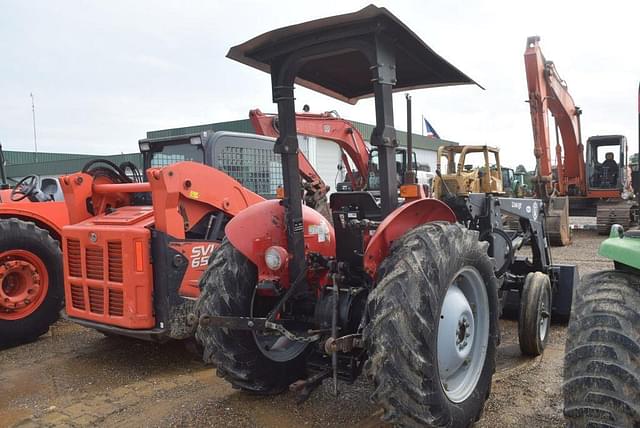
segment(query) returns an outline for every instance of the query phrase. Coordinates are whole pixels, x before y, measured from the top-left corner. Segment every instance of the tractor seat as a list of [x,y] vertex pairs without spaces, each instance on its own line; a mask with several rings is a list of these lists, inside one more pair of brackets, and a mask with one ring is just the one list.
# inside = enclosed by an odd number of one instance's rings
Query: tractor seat
[[40,191],[45,194],[48,199],[55,201],[62,201],[64,200],[62,191],[59,184],[57,179],[48,177],[41,179],[40,186]]

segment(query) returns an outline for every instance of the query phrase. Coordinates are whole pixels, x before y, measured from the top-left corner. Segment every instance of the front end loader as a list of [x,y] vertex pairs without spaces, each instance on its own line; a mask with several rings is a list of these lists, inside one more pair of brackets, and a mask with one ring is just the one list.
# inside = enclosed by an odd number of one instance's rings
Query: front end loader
[[[476,83],[437,54],[387,9],[369,6],[357,12],[308,22],[268,32],[230,49],[228,57],[271,74],[273,100],[278,106],[279,135],[274,149],[282,158],[284,198],[251,204],[227,223],[224,242],[215,250],[200,283],[201,293],[195,308],[196,338],[204,348],[204,360],[215,365],[218,374],[237,388],[259,394],[273,394],[291,388],[306,398],[323,379],[332,379],[333,390],[337,395],[339,379],[352,381],[364,371],[376,386],[372,398],[382,406],[388,422],[411,426],[469,426],[479,418],[490,389],[499,337],[498,320],[505,294],[515,289],[521,296],[520,344],[524,353],[538,355],[545,348],[551,313],[569,313],[571,291],[578,275],[574,266],[552,265],[545,233],[544,206],[540,200],[503,198],[483,193],[469,193],[466,207],[470,218],[460,219],[444,201],[426,198],[419,185],[410,181],[399,187],[403,205],[399,204],[395,159],[397,140],[394,127],[392,93],[399,90]],[[370,142],[378,151],[380,171],[380,199],[367,192],[336,192],[329,197],[334,225],[302,203],[298,166],[294,82],[352,104],[365,97],[374,97],[376,123]],[[509,234],[502,229],[502,212],[518,216],[523,230]],[[515,254],[524,242],[532,242],[531,258]]]
[[[144,172],[133,169],[128,172],[118,166],[100,161],[92,161],[81,172],[62,177],[61,182],[70,224],[63,229],[65,315],[69,320],[109,335],[120,335],[155,341],[192,338],[195,327],[193,306],[200,292],[198,284],[213,251],[225,238],[225,228],[230,219],[252,204],[276,197],[282,184],[282,166],[279,158],[273,151],[274,139],[260,135],[231,132],[204,132],[185,135],[139,140],[139,147],[143,156]],[[303,154],[298,153],[305,203],[322,215],[329,215],[326,201],[326,187]]]

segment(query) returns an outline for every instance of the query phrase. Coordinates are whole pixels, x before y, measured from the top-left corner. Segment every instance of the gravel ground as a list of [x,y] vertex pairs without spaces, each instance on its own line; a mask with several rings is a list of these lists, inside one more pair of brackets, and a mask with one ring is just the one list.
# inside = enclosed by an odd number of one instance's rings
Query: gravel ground
[[[205,366],[187,350],[183,343],[155,344],[120,338],[108,337],[67,322],[58,322],[48,335],[33,343],[0,351],[0,426],[34,427],[39,426],[167,426],[300,427],[352,426],[367,427],[386,426],[380,422],[380,410],[368,400],[372,386],[363,379],[352,385],[340,384],[341,395],[336,400],[329,392],[329,383],[318,389],[307,402],[297,405],[295,394],[289,393],[275,397],[255,397],[236,391],[216,376],[213,369]],[[534,359],[521,357],[517,343],[517,325],[513,321],[501,320],[502,343],[499,348],[497,373],[494,377],[492,393],[478,427],[563,426],[561,392],[562,357],[566,327],[553,324],[549,343],[544,355]],[[597,256],[597,247],[603,239],[592,232],[574,231],[574,244],[566,248],[553,248],[554,262],[579,264],[580,274],[610,268],[610,262]]]

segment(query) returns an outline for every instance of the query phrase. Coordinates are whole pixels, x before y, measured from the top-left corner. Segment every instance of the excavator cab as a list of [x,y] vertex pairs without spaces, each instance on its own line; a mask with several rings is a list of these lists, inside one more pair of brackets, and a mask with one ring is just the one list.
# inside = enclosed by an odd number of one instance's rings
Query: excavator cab
[[[367,189],[371,191],[380,191],[380,175],[378,153],[378,149],[374,148],[370,152],[368,184]],[[396,150],[395,157],[395,166],[398,182],[401,182],[403,176],[407,168],[407,153],[405,149],[399,149]],[[413,153],[414,165],[416,164],[415,157],[415,153]]]
[[587,142],[587,173],[589,186],[589,190],[601,190],[601,189],[621,191],[625,187],[626,169],[626,138],[621,135],[611,135],[607,136],[597,136],[589,138]]

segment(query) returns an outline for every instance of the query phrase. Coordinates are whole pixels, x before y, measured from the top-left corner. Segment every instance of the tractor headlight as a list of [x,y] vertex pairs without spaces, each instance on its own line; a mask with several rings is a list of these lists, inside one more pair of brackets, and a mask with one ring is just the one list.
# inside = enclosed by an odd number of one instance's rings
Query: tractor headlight
[[265,252],[265,263],[270,270],[275,271],[281,270],[287,260],[287,251],[283,248],[279,246],[270,246]]

